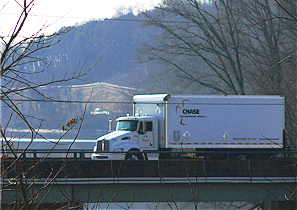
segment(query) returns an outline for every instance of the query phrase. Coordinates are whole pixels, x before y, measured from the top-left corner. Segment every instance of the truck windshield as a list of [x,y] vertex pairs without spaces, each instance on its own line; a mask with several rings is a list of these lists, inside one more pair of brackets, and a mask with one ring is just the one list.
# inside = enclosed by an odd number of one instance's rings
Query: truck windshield
[[138,121],[118,121],[117,124],[117,126],[116,130],[119,131],[136,131],[137,127]]

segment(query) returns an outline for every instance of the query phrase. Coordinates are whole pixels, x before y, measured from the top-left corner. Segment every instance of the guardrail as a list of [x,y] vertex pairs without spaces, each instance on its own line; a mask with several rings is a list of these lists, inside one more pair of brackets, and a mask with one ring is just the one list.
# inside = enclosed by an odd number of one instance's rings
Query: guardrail
[[[262,158],[271,159],[276,159],[292,157],[297,157],[297,150],[293,150],[287,151],[281,150],[283,151],[148,151],[136,152],[138,151],[124,152],[127,153],[139,153],[147,155],[154,155],[157,159],[161,154],[162,158],[160,159],[168,159],[165,157],[170,157],[174,159],[178,159],[199,158],[205,159],[209,158],[214,159],[241,159],[241,160]],[[48,149],[27,149],[26,151],[18,149],[14,149],[14,153],[20,156],[25,160],[29,158],[37,159],[46,157],[47,158],[67,158],[81,161],[85,159],[90,159],[93,152],[93,150],[89,149],[88,150],[84,149],[56,149],[52,150]],[[2,156],[13,157],[11,152],[6,152],[2,151]],[[119,153],[117,152],[100,152],[100,154],[109,153]]]
[[[53,150],[47,149],[27,149],[26,151],[18,149],[15,149],[14,152],[17,156],[22,156],[23,159],[26,160],[29,158],[31,159],[46,158],[67,158],[76,160],[81,160],[81,161],[86,158],[90,158],[93,151],[92,150],[88,150],[82,149],[83,150],[77,149],[69,149],[71,150],[65,149],[57,149]],[[2,152],[2,156],[4,156],[4,155],[8,158],[13,157],[12,153],[10,152]]]

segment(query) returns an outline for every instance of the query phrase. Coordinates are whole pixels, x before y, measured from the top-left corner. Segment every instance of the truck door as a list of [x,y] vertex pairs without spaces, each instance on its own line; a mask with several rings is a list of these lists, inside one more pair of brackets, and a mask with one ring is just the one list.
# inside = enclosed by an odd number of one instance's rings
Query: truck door
[[154,132],[153,125],[153,121],[145,121],[141,120],[139,123],[139,128],[138,132],[139,134],[138,138],[138,142],[137,142],[139,146],[143,149],[151,149],[155,147],[154,139],[154,135],[153,130]]

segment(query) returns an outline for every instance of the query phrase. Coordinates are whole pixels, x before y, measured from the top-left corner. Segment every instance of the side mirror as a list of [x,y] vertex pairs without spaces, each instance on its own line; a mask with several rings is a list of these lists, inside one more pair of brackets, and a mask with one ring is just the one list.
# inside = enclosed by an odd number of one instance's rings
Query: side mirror
[[109,123],[109,132],[110,132],[114,131],[112,129],[112,120],[110,118]]

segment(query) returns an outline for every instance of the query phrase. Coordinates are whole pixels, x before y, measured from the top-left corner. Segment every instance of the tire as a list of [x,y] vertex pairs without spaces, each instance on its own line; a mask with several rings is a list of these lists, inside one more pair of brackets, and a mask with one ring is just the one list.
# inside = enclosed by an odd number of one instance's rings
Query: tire
[[143,160],[144,159],[142,153],[127,153],[125,157],[125,160]]

